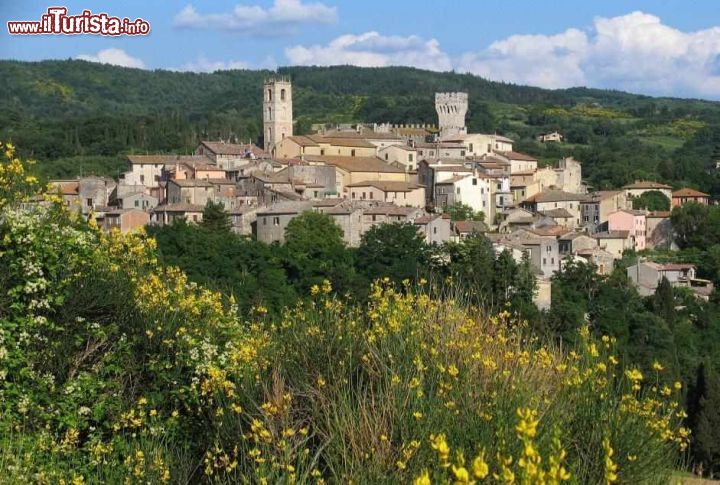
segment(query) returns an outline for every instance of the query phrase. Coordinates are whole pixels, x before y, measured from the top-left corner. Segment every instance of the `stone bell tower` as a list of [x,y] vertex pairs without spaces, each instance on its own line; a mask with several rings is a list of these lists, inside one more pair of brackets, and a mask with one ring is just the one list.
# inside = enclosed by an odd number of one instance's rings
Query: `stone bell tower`
[[264,151],[270,153],[277,143],[286,137],[293,135],[292,90],[292,86],[289,78],[281,77],[274,77],[265,81],[263,87],[263,121]]

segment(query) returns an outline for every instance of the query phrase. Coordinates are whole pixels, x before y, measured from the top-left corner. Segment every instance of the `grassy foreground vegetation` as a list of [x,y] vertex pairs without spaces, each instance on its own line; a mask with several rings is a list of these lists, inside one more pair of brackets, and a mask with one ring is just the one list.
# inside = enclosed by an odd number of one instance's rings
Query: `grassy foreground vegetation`
[[0,344],[0,466],[8,483],[161,482],[357,482],[470,483],[479,480],[507,483],[656,483],[668,480],[689,440],[677,401],[681,386],[660,386],[663,365],[654,365],[652,374],[619,366],[612,337],[593,338],[584,326],[573,348],[560,348],[534,338],[527,325],[505,310],[490,316],[454,297],[453,291],[427,287],[427,283],[396,285],[382,279],[372,284],[366,305],[351,304],[335,294],[329,282],[311,284],[307,297],[273,317],[260,304],[253,307],[248,318],[240,318],[233,298],[192,283],[181,270],[159,264],[154,240],[143,234],[105,233],[67,213],[59,201],[48,195],[43,205],[20,206],[37,192],[37,183],[7,145],[2,147],[4,161],[0,166],[0,267]]

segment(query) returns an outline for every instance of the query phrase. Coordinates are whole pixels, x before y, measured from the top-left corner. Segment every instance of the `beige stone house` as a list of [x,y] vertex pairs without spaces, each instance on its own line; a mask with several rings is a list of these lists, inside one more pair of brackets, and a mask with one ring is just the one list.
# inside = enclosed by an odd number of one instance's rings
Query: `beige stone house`
[[171,224],[178,220],[184,220],[190,223],[197,223],[202,221],[204,206],[200,205],[184,203],[175,203],[171,204],[165,204],[155,207],[150,214],[150,222],[154,224],[164,225]]
[[336,170],[336,193],[340,194],[344,197],[349,197],[347,187],[352,184],[356,183],[372,181],[405,182],[410,180],[409,175],[403,170],[393,166],[376,157],[354,157],[332,156],[309,156],[304,159],[311,164],[334,166]]
[[150,222],[150,214],[140,209],[130,208],[132,209],[118,209],[105,212],[103,223],[103,228],[109,231],[113,229],[116,229],[123,233],[138,229],[146,225]]
[[417,170],[418,153],[415,148],[405,145],[392,145],[378,150],[378,157],[387,162],[409,172]]
[[399,206],[426,207],[425,187],[413,183],[401,181],[375,181],[365,181],[348,185],[347,188],[350,200],[367,200],[380,202],[393,203]]

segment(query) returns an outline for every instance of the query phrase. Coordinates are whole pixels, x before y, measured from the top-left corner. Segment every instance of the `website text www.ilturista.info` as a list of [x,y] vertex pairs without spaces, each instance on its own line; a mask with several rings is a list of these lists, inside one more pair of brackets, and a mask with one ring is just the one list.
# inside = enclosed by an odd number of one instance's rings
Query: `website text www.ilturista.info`
[[112,16],[105,13],[93,13],[89,10],[84,10],[80,15],[67,15],[67,7],[49,7],[39,21],[7,21],[8,32],[12,35],[26,35],[63,34],[67,35],[90,34],[108,36],[137,35],[147,35],[150,31],[150,23],[140,18],[134,20]]

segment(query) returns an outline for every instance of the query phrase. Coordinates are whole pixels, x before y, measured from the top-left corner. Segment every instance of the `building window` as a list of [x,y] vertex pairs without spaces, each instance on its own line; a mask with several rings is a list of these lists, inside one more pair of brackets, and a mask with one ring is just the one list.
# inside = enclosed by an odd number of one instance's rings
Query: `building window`
[[469,146],[469,150],[470,152],[474,152],[474,148],[472,143],[470,143]]
[[139,200],[136,199],[134,202],[134,206],[137,207],[139,207]]
[[92,198],[88,198],[86,201],[88,206],[93,206],[93,200]]
[[352,157],[356,156],[356,150],[354,149],[351,150],[351,155]]
[[546,258],[543,258],[543,266],[547,265],[547,263]]
[[280,96],[281,101],[285,101],[285,89],[281,89]]
[[409,162],[413,162],[413,154],[409,154],[408,156],[408,160]]
[[354,199],[356,198],[356,193],[354,192],[351,193],[351,198]]
[[374,197],[374,196],[373,192],[369,192],[369,199],[373,199]]
[[195,223],[196,221],[197,223],[198,217],[197,215],[193,215],[192,218],[192,219]]
[[325,155],[325,150],[323,149],[320,150],[320,154],[321,156]]
[[[477,178],[473,178],[472,181],[472,185],[475,186],[477,185]],[[481,188],[481,192],[482,194],[482,190]]]
[[275,226],[279,226],[280,224],[280,218],[278,217],[273,217],[273,225]]
[[464,157],[466,153],[465,150],[461,150],[460,155],[461,153],[461,157]]
[[267,225],[267,217],[264,217],[263,220],[263,225]]
[[456,192],[459,196],[460,193],[460,187],[457,187]]
[[267,93],[268,97],[268,101],[272,101],[272,90],[270,89],[268,89]]
[[551,258],[551,265],[554,265],[554,258]]
[[140,175],[140,180],[141,184],[144,184],[145,179],[144,175]]
[[437,227],[434,227],[433,230],[433,234],[437,234]]

